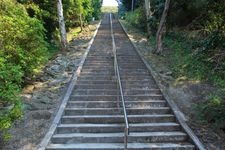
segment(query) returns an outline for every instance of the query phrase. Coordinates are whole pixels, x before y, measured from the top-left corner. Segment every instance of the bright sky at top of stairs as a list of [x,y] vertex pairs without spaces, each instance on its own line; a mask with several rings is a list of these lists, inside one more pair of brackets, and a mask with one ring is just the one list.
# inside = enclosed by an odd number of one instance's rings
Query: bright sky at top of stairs
[[115,0],[103,0],[103,6],[118,6],[118,2]]

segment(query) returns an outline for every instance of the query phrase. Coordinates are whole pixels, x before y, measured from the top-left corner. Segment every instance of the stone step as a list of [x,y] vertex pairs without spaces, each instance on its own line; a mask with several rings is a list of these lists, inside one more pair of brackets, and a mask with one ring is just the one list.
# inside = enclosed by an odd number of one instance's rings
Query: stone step
[[[78,143],[76,144],[50,144],[47,148],[47,150],[124,150],[124,144],[122,143]],[[128,143],[128,150],[168,150],[193,150],[195,149],[194,145],[193,145],[189,143]]]
[[87,84],[91,85],[96,84],[115,84],[115,81],[111,80],[79,80],[78,79],[77,84]]
[[101,72],[90,72],[82,71],[81,73],[82,77],[84,74],[84,76],[88,75],[97,76],[113,76],[114,75],[114,71],[112,70],[113,71]]
[[105,60],[91,60],[87,59],[84,64],[85,65],[89,65],[87,66],[92,65],[103,65],[104,64],[109,65],[113,65],[113,60],[109,61]]
[[[67,105],[68,108],[117,108],[117,101],[69,101]],[[126,108],[134,108],[151,107],[165,107],[166,105],[166,101],[164,100],[150,100],[148,101],[127,101],[125,102],[126,106]],[[122,104],[121,101],[119,101],[119,105],[121,108]]]
[[[112,89],[75,89],[73,92],[72,96],[77,95],[120,95],[120,91],[115,89],[116,90]],[[161,96],[161,94],[160,90],[150,89],[148,90],[126,90],[124,91],[124,95],[146,95],[157,96]],[[95,81],[93,81],[93,84],[97,83],[95,82],[100,83],[96,81]]]
[[125,90],[124,91],[124,95],[140,95],[144,94],[142,95],[151,94],[158,94],[156,95],[161,94],[161,91],[158,89],[147,89],[135,90],[131,90],[127,89]]
[[90,69],[82,68],[82,71],[80,72],[109,72],[114,71],[114,68],[96,68]]
[[145,84],[137,84],[127,83],[123,83],[122,86],[124,90],[129,89],[134,89],[139,88],[146,89],[157,88],[159,87],[155,84],[143,83]]
[[149,72],[146,68],[142,69],[138,67],[133,69],[132,67],[132,69],[126,68],[120,69],[120,68],[119,66],[119,71],[122,72],[135,72],[133,71],[138,72]]
[[[54,134],[51,140],[52,143],[56,144],[61,143],[59,144],[74,143],[110,143],[108,142],[117,143],[122,143],[124,140],[124,134],[123,132],[120,132],[116,133],[75,133],[59,134]],[[155,142],[182,142],[188,139],[186,134],[182,132],[175,131],[173,132],[130,132],[129,136],[128,137],[128,142],[144,143]]]
[[94,70],[102,69],[105,70],[109,70],[110,68],[110,70],[114,69],[114,66],[112,65],[107,65],[104,64],[96,66],[90,65],[85,65],[81,68],[83,69],[87,70],[85,69]]
[[72,96],[75,95],[119,95],[118,90],[111,90],[99,89],[95,90],[97,89],[93,90],[82,89],[84,90],[78,89],[80,90],[76,89],[78,90],[74,90]]
[[142,143],[161,142],[184,142],[188,137],[186,133],[177,131],[173,131],[171,132],[130,132],[129,136],[128,137],[128,142]]
[[91,76],[87,75],[85,76],[81,76],[78,78],[78,82],[80,80],[114,80],[114,76]]
[[[61,119],[61,123],[66,124],[84,123],[124,123],[124,116],[122,115],[80,115],[78,116],[63,116]],[[161,115],[128,115],[128,119],[129,123],[153,123],[171,122],[175,121],[175,116],[171,114],[163,114]]]
[[150,73],[146,71],[145,72],[141,71],[143,72],[133,71],[129,71],[131,72],[125,71],[120,71],[120,75],[122,76],[127,75],[133,75],[137,76],[142,75],[150,75]]
[[[124,93],[124,97],[125,97],[129,96],[127,97],[132,98],[135,100],[141,98],[139,99],[144,98],[148,98],[150,100],[160,100],[164,99],[163,95],[161,94],[141,94],[125,95]],[[116,96],[116,93],[114,96],[113,94],[111,95],[107,95],[108,94],[103,95],[102,93],[102,95],[96,94],[89,95],[85,94],[81,95],[82,94],[76,94],[76,91],[72,96],[72,97],[77,96],[89,97],[92,98],[92,97],[94,98],[103,96],[105,99],[105,95],[106,96],[109,98],[114,97],[118,96],[116,97],[120,96],[119,92]]]
[[97,84],[93,85],[87,84],[76,84],[74,88],[75,89],[117,89],[117,84],[115,83],[111,83],[113,84]]
[[155,81],[154,80],[152,77],[148,76],[121,76],[120,79],[121,77],[121,81],[126,80],[130,81],[129,80],[143,81],[153,81],[151,80]]
[[124,124],[62,124],[57,127],[57,132],[58,134],[71,133],[104,133],[123,132],[124,130]]
[[[70,100],[75,101],[104,101],[117,101],[118,97],[118,95],[72,95],[70,98]],[[157,100],[164,100],[164,97],[161,95],[152,94],[150,95],[125,95],[124,97],[125,101],[140,101]]]
[[83,96],[79,95],[73,95],[75,96],[71,96],[70,99],[72,101],[117,101],[118,97],[119,96],[113,95],[114,96],[110,95],[103,95],[105,96],[101,95],[92,95],[91,97],[88,95],[81,95]]
[[[57,132],[58,134],[71,133],[107,133],[123,132],[124,130],[124,124],[60,124],[57,128]],[[146,132],[161,131],[159,132],[166,131],[176,131],[180,130],[180,128],[179,124],[175,123],[167,122],[169,123],[143,123],[129,124],[129,131],[132,132]]]
[[[64,110],[64,114],[68,116],[79,115],[100,115],[102,114],[107,115],[111,115],[122,114],[123,112],[122,108],[118,109],[119,108],[67,108]],[[146,107],[142,108],[127,108],[126,110],[128,115],[132,115],[151,114],[166,114],[171,113],[171,109],[168,107]]]

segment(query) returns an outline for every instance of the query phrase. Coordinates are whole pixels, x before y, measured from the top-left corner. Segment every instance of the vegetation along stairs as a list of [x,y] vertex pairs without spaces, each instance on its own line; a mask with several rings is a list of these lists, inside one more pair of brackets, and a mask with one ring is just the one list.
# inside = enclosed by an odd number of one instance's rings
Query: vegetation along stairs
[[[180,121],[167,101],[162,94],[153,77],[127,36],[118,20],[110,14],[105,14],[95,39],[82,65],[82,69],[74,84],[70,90],[73,90],[68,94],[66,93],[68,100],[60,106],[59,112],[50,129],[43,140],[40,145],[39,150],[45,149],[50,150],[72,150],[70,149],[79,150],[100,149],[104,150],[141,149],[172,149],[181,150],[204,149],[204,148],[190,129],[186,127],[185,123]],[[124,129],[126,125],[126,116],[129,124],[129,132],[127,138],[124,133]],[[116,64],[118,68],[119,76],[115,74]],[[125,107],[123,104],[122,98],[124,98]],[[115,53],[117,58],[115,60]]]

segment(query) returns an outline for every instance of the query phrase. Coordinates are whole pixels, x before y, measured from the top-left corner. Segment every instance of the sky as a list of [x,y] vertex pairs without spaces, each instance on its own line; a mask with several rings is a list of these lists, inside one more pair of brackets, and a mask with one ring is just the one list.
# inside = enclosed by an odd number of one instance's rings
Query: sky
[[103,6],[118,6],[118,4],[116,0],[103,0]]

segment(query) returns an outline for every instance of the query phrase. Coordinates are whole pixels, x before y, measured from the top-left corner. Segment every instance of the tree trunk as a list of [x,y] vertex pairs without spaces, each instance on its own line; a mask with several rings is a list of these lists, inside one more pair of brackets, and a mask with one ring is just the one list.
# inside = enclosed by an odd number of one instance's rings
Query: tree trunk
[[81,31],[83,31],[83,27],[82,14],[80,14],[79,17],[80,25]]
[[134,0],[132,0],[132,3],[131,10],[134,11]]
[[66,51],[67,49],[67,36],[65,26],[63,13],[63,9],[62,2],[61,0],[57,0],[57,8],[58,18],[60,31],[61,41],[61,47],[62,51]]
[[164,34],[165,32],[166,34],[166,16],[167,18],[170,2],[170,0],[166,0],[163,13],[161,18],[159,26],[157,31],[156,38],[156,47],[154,51],[153,52],[157,54],[160,54],[162,51],[163,50],[162,45],[162,38]]
[[149,22],[150,18],[152,15],[152,13],[150,9],[151,9],[150,0],[145,0],[145,4],[144,2],[145,6],[146,17],[147,25],[146,23],[147,27],[147,32],[149,37],[151,34],[150,23]]

